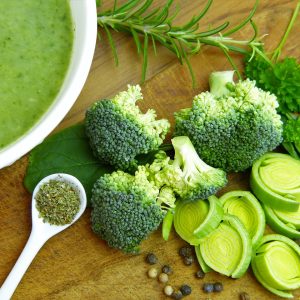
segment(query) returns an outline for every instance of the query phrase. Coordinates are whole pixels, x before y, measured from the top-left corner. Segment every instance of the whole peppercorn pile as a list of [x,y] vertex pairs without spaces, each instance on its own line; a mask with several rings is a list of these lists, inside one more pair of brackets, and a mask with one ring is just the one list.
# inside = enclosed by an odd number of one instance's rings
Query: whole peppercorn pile
[[[169,277],[173,272],[173,271],[170,265],[166,264],[163,265],[161,269],[161,273],[159,273],[158,268],[157,268],[152,265],[159,264],[159,260],[158,259],[154,253],[148,253],[146,256],[145,260],[148,264],[153,266],[148,270],[148,277],[153,279],[158,278],[159,283],[165,284],[163,291],[165,295],[172,298],[177,300],[181,299],[185,296],[191,295],[192,289],[189,285],[185,284],[183,284],[180,288],[176,290],[169,284],[167,284],[169,281]],[[192,258],[193,260],[192,254],[193,256],[192,248],[188,247],[184,247],[186,248],[181,248],[182,254],[186,256],[186,258]]]
[[[172,275],[174,272],[172,268],[169,264],[160,264],[159,260],[154,253],[148,253],[145,258],[145,260],[148,264],[152,266],[148,271],[148,277],[158,280],[163,286],[162,290],[165,295],[173,299],[178,300],[190,295],[192,292],[192,287],[187,284],[183,284],[179,287],[173,286],[169,283],[172,281]],[[179,249],[178,253],[182,258],[185,265],[191,265],[195,260],[195,255],[194,248],[189,246],[184,246]],[[202,286],[203,292],[207,294],[214,293],[221,293],[224,289],[223,282],[205,282]],[[198,271],[194,275],[197,279],[202,279],[205,277],[205,273],[202,268],[198,266]],[[245,292],[239,294],[240,300],[250,300],[250,296]],[[190,263],[185,263],[188,261]]]

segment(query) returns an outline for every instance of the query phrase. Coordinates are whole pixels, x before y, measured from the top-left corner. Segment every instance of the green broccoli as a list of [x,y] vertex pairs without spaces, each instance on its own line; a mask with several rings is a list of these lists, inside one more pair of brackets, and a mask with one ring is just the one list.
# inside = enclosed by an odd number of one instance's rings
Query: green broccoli
[[110,247],[116,248],[128,253],[135,253],[139,251],[139,246],[142,240],[146,239],[151,232],[157,229],[164,217],[167,210],[174,207],[175,197],[172,190],[165,187],[160,188],[147,178],[149,174],[146,166],[139,166],[134,176],[122,171],[116,171],[111,174],[106,174],[98,179],[94,186],[92,193],[92,214],[91,218],[93,231],[106,241]]
[[248,79],[235,84],[233,81],[233,72],[216,72],[211,74],[210,81],[211,92],[202,92],[194,98],[192,108],[184,109],[175,114],[176,122],[174,136],[186,135],[190,138],[201,158],[210,165],[228,171],[242,171],[250,167],[256,159],[265,153],[274,149],[282,142],[282,121],[276,111],[278,104],[275,96],[256,87],[255,82]]
[[150,176],[157,186],[168,186],[178,195],[184,200],[191,201],[201,199],[205,199],[214,194],[227,184],[226,174],[223,170],[214,168],[208,165],[201,160],[189,138],[185,136],[172,138],[172,143],[175,150],[175,155],[174,160],[171,160],[165,153],[161,152],[158,154],[156,159],[148,169]]
[[105,99],[97,102],[87,110],[85,122],[86,132],[92,149],[95,156],[105,163],[113,165],[120,169],[125,170],[131,167],[136,167],[136,162],[135,157],[140,154],[143,154],[159,148],[163,141],[170,127],[169,123],[166,119],[156,120],[156,114],[154,110],[150,109],[144,114],[140,111],[139,107],[135,104],[137,100],[142,99],[141,90],[139,86],[132,86],[128,85],[128,90],[120,93],[111,100]]

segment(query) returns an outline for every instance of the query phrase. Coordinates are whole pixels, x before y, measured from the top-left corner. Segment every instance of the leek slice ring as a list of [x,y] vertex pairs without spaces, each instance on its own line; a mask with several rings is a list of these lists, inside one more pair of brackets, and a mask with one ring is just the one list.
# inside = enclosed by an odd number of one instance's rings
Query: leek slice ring
[[181,200],[176,203],[174,218],[174,226],[177,233],[182,239],[186,241],[191,245],[199,245],[201,239],[208,235],[210,233],[218,226],[221,221],[223,217],[223,209],[218,199],[214,196],[210,196],[207,200],[185,201]]
[[289,292],[300,287],[300,247],[292,240],[284,236],[277,234],[272,234],[263,237],[260,244],[254,251],[251,264],[253,272],[258,281],[268,290],[274,294],[286,298],[293,298],[293,295]]
[[252,241],[252,245],[254,248],[258,244],[262,237],[264,233],[266,220],[264,212],[259,202],[256,198],[251,192],[247,191],[235,190],[222,195],[219,199],[223,207],[225,213],[237,216],[243,224],[247,230]]
[[195,247],[195,251],[198,262],[201,267],[201,268],[204,273],[208,273],[208,272],[212,271],[212,267],[211,269],[205,262],[201,254],[200,247],[200,245],[196,246]]
[[[270,207],[264,204],[263,203],[263,208],[265,212],[267,223],[274,231],[293,239],[297,239],[300,238],[300,233],[298,226],[290,222],[292,220],[284,220],[284,214],[281,214],[281,218],[280,219],[276,213],[276,210],[274,210]],[[300,219],[300,208],[298,211],[299,217]],[[289,215],[289,212],[285,212],[286,215]],[[290,214],[295,214],[295,212],[291,212]]]
[[235,216],[228,214],[224,214],[223,220],[217,228],[207,237],[201,240],[200,245],[200,253],[205,263],[212,269],[220,273],[233,278],[240,278],[247,270],[250,263],[252,249],[251,240],[246,229],[240,220]]
[[253,164],[250,180],[250,186],[254,193],[260,201],[269,206],[276,209],[290,211],[296,211],[299,209],[300,201],[300,161],[286,154],[276,153],[268,153],[264,155]]

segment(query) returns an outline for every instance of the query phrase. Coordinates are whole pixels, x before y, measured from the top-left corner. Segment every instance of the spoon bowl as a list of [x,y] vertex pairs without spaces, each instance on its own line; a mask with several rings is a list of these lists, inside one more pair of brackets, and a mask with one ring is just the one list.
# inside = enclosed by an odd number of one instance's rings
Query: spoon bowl
[[[86,207],[87,203],[86,194],[84,189],[82,185],[78,179],[68,174],[60,173],[56,173],[58,174],[53,174],[48,176],[44,178],[38,183],[33,192],[32,197],[32,230],[38,231],[41,234],[43,234],[44,238],[48,237],[47,239],[66,229],[67,228],[77,221],[84,211]],[[65,182],[71,185],[79,195],[80,199],[80,206],[79,210],[70,224],[62,225],[53,225],[46,222],[40,217],[39,218],[39,213],[36,207],[36,195],[42,185],[50,181],[53,180]]]
[[[86,194],[82,185],[78,179],[70,175],[62,173],[56,173],[58,174],[53,174],[46,177],[39,182],[35,188],[32,197],[32,230],[26,245],[16,263],[0,289],[0,300],[9,300],[35,256],[48,239],[69,227],[75,222],[76,222],[83,213],[87,204]],[[64,225],[52,225],[44,221],[39,215],[39,213],[36,207],[36,202],[35,197],[41,186],[42,185],[50,181],[51,180],[63,181],[69,184],[77,191],[80,198],[80,206],[78,211],[71,223]]]

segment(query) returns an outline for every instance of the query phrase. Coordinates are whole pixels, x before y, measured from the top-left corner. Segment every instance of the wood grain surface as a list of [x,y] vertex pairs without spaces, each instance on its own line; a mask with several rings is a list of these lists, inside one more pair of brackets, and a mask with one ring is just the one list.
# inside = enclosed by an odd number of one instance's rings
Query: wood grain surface
[[[170,283],[176,287],[184,283],[191,284],[193,292],[187,299],[203,300],[208,299],[238,300],[240,292],[246,291],[252,300],[281,299],[267,292],[255,279],[250,269],[243,278],[237,280],[229,279],[214,272],[207,274],[204,280],[195,279],[194,274],[198,268],[196,264],[189,267],[185,266],[178,254],[178,248],[185,244],[173,231],[168,242],[163,241],[159,230],[143,243],[141,255],[130,256],[109,248],[105,243],[93,234],[90,227],[90,211],[88,208],[82,218],[69,229],[48,241],[35,258],[13,296],[14,300],[54,299],[166,299],[162,292],[163,286],[158,281],[147,279],[146,272],[148,268],[144,261],[145,252],[153,251],[158,256],[160,264],[170,264],[174,270],[174,274],[170,276]],[[193,89],[187,68],[180,65],[174,56],[162,47],[158,47],[158,57],[150,51],[149,60],[148,80],[143,86],[144,100],[140,105],[143,110],[151,107],[157,110],[159,117],[168,117],[173,124],[173,111],[189,106],[195,94],[208,88],[208,74],[215,70],[224,70],[231,68],[223,55],[217,50],[204,46],[202,52],[191,59],[198,85]],[[115,67],[110,49],[105,39],[97,45],[93,62],[88,79],[76,103],[58,127],[56,131],[74,124],[83,119],[87,107],[97,99],[109,97],[126,88],[127,83],[139,83],[141,72],[141,57],[138,56],[132,39],[123,33],[112,34],[115,39],[120,59],[120,67]],[[0,170],[0,285],[4,281],[22,250],[29,236],[31,228],[31,217],[30,212],[31,196],[22,185],[28,159],[27,155],[8,168]],[[269,50],[275,47],[286,27],[297,1],[283,0],[261,0],[258,10],[254,18],[260,30],[260,35],[269,34],[264,39]],[[219,24],[225,20],[235,24],[247,15],[255,1],[227,0],[215,0],[212,7],[201,25],[204,30],[210,23]],[[178,18],[179,23],[191,17],[204,5],[205,0],[183,0],[178,2],[182,8]],[[284,54],[293,55],[299,58],[300,22],[299,18],[285,48]],[[248,173],[230,174],[230,183],[221,193],[234,189],[248,189]],[[221,281],[224,285],[224,292],[217,294],[204,294],[202,290],[203,283]],[[251,34],[248,27],[235,37],[245,38]],[[112,7],[113,0],[104,0],[104,7]],[[241,57],[235,56],[236,63],[242,65]],[[300,299],[300,290],[294,293],[296,299]],[[158,0],[155,5],[163,4],[165,0]]]

